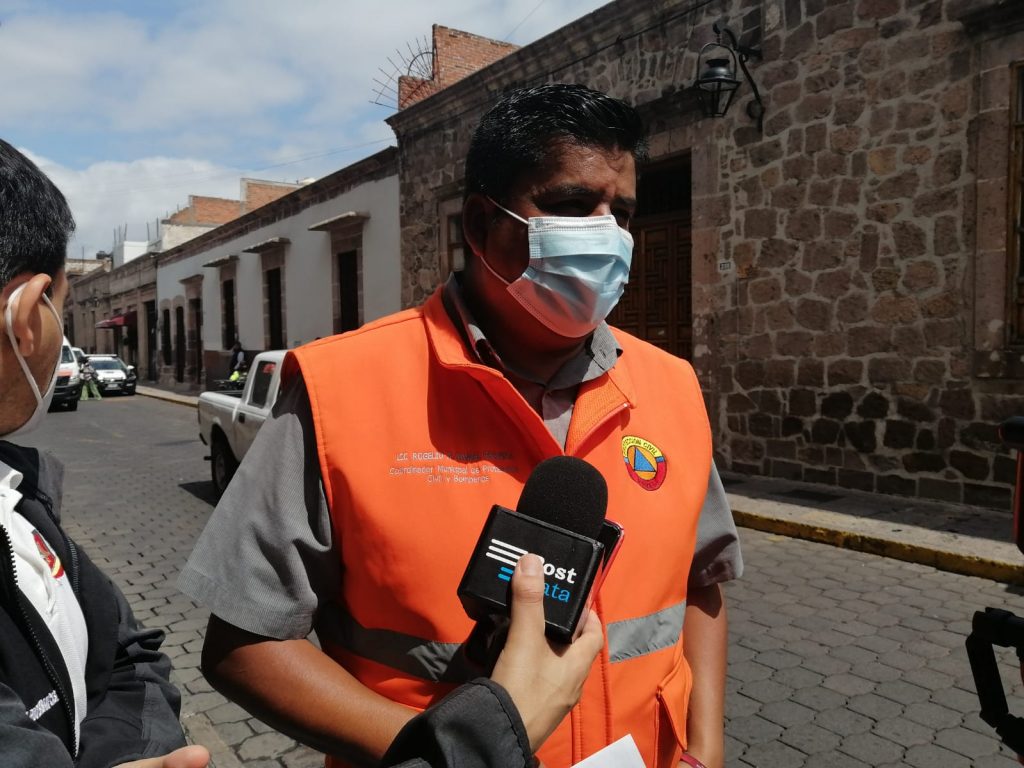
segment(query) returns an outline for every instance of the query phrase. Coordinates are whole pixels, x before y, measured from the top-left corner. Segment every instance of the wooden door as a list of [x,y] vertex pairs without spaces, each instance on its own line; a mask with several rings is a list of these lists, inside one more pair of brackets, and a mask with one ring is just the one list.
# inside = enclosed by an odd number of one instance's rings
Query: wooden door
[[638,219],[631,228],[635,244],[629,283],[621,300],[608,319],[609,323],[678,356],[688,359],[692,358],[692,295],[690,222],[688,212]]

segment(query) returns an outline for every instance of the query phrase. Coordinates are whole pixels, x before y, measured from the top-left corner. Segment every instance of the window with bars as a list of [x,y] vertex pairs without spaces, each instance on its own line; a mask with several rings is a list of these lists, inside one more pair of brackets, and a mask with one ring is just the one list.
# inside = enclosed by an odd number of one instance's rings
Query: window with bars
[[1012,92],[1010,121],[1011,133],[1010,199],[1008,249],[1008,319],[1010,342],[1016,345],[1024,345],[1024,61],[1013,65],[1011,73]]

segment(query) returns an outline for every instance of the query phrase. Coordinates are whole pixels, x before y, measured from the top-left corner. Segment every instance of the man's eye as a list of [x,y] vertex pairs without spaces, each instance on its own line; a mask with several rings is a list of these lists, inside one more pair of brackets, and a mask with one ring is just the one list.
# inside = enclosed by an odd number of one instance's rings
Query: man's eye
[[589,215],[590,211],[590,206],[583,202],[579,201],[559,201],[561,202],[551,203],[544,206],[546,210],[555,215],[580,217]]

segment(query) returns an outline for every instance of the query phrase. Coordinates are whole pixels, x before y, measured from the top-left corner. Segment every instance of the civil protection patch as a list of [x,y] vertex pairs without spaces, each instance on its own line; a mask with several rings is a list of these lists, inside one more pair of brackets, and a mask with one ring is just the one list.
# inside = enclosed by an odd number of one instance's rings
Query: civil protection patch
[[639,437],[626,435],[622,438],[621,447],[624,462],[630,478],[646,490],[651,491],[657,490],[664,482],[667,472],[666,458],[658,447],[649,441]]

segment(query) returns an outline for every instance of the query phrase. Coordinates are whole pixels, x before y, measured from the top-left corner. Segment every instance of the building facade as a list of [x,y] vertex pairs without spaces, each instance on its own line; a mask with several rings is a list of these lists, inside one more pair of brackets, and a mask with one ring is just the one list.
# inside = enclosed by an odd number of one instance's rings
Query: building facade
[[395,311],[400,307],[399,274],[397,150],[390,148],[309,184],[157,256],[156,290],[160,383],[171,388],[194,389],[211,386],[212,381],[228,376],[229,351],[237,339],[250,356],[261,350],[290,348],[315,339],[358,327],[365,322]]
[[[719,465],[737,471],[864,490],[1003,507],[1008,505],[1014,465],[998,441],[997,426],[1005,417],[1024,413],[1024,218],[1024,4],[1011,0],[658,0],[617,0],[389,118],[401,150],[402,305],[419,304],[462,259],[460,210],[464,156],[477,120],[501,92],[513,87],[558,81],[583,83],[635,104],[651,129],[650,163],[641,171],[632,281],[611,322],[693,362],[705,390]],[[764,102],[763,132],[746,108],[753,94],[745,82],[725,119],[705,119],[693,94],[700,50],[715,38],[715,21],[724,21],[744,45],[760,50],[747,64]]]

